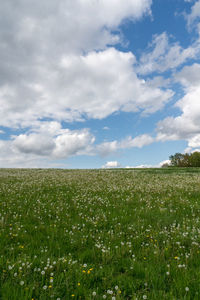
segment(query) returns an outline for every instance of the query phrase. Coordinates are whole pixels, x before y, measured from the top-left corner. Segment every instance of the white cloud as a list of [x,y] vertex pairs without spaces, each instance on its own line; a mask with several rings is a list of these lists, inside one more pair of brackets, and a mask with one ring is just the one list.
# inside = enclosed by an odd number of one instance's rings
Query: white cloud
[[128,137],[120,141],[116,141],[116,140],[109,142],[105,142],[98,145],[97,146],[96,148],[98,153],[102,156],[106,156],[121,149],[134,148],[134,147],[138,148],[142,148],[142,147],[150,144],[154,142],[154,137],[153,139],[150,135],[144,134],[142,135],[134,137],[136,138]]
[[187,90],[187,88],[196,87],[199,85],[200,85],[200,64],[194,63],[193,65],[189,66],[185,66],[180,72],[176,73],[174,77],[177,82],[180,82]]
[[[13,148],[12,141],[2,140],[0,140],[0,168],[50,168],[61,167],[58,163],[49,161],[43,157],[39,157],[35,155],[24,153],[19,152],[14,150]],[[61,166],[63,167],[64,165]]]
[[120,163],[116,161],[109,161],[107,162],[106,163],[106,164],[101,167],[103,168],[116,168],[120,167]]
[[158,166],[161,167],[165,164],[166,164],[170,165],[171,161],[169,160],[163,160],[165,161],[161,161]]
[[169,117],[165,119],[158,123],[157,132],[158,130],[157,139],[163,141],[170,140],[187,140],[189,149],[200,147],[200,91],[200,65],[195,63],[194,65],[184,67],[180,72],[175,75],[175,80],[181,83],[183,86],[185,94],[183,98],[182,98],[176,103],[176,107],[180,108],[181,114],[176,117]]
[[179,66],[191,59],[197,58],[197,56],[200,52],[200,40],[195,41],[192,45],[187,48],[183,48],[177,43],[170,42],[169,37],[166,32],[164,32],[159,35],[155,35],[151,44],[150,45],[148,50],[142,54],[140,59],[140,63],[137,70],[141,74],[148,74],[154,72],[163,72],[170,69],[174,69]]
[[21,87],[20,83],[13,89],[7,85],[0,87],[0,104],[2,108],[0,112],[0,124],[4,126],[31,126],[36,123],[38,119],[49,118],[68,121],[75,120],[80,120],[85,113],[89,118],[104,118],[113,113],[120,110],[128,112],[141,110],[145,113],[152,113],[162,108],[165,103],[172,97],[173,92],[169,90],[164,90],[150,86],[136,76],[133,66],[135,62],[135,57],[131,52],[125,53],[118,51],[112,48],[106,50],[97,52],[91,52],[85,56],[69,55],[63,55],[55,69],[41,66],[37,70],[38,72],[37,81],[30,83],[24,80]]
[[191,26],[194,22],[195,20],[200,18],[200,0],[199,0],[195,2],[191,9],[191,13],[187,15],[187,21],[188,27],[192,27]]
[[189,139],[188,146],[188,147],[192,149],[195,148],[193,149],[200,147],[200,134],[198,134]]
[[104,142],[98,145],[97,146],[96,148],[98,153],[102,156],[103,156],[103,157],[108,155],[112,153],[117,151],[119,149],[119,145],[118,141],[114,140],[116,141],[106,142]]
[[124,148],[134,148],[132,147],[142,148],[142,147],[150,144],[153,143],[154,140],[155,139],[150,136],[151,135],[145,134],[138,136],[134,138],[130,137],[127,138],[123,140],[119,143],[119,148],[123,149]]
[[14,147],[20,152],[29,154],[27,153],[43,156],[50,155],[55,146],[55,143],[51,137],[49,136],[44,135],[40,134],[33,134],[35,133],[28,135],[24,134],[20,134],[20,135],[16,137],[13,143]]
[[[0,66],[1,70],[0,79],[0,124],[9,127],[24,127],[29,126],[44,118],[51,118],[59,121],[63,120],[67,121],[80,120],[83,114],[95,118],[102,118],[121,108],[127,111],[127,105],[131,102],[131,110],[142,109],[157,109],[158,104],[149,104],[159,97],[163,97],[161,106],[168,98],[170,93],[165,93],[160,90],[151,90],[142,87],[141,82],[136,76],[132,66],[135,58],[132,54],[119,52],[113,49],[107,50],[107,45],[113,45],[121,41],[120,34],[116,33],[120,24],[126,19],[136,20],[151,13],[150,9],[152,0],[112,0],[108,1],[104,0],[65,0],[55,1],[51,0],[33,1],[20,0],[17,5],[14,1],[8,0],[1,3],[0,17],[1,21],[0,32],[0,53],[1,59]],[[146,93],[145,99],[140,98],[139,102],[133,97],[132,93],[136,88],[136,97],[139,92]],[[147,100],[148,91],[151,95],[151,100]]]
[[65,132],[61,135],[60,135],[55,138],[55,142],[56,146],[52,154],[54,158],[66,158],[70,156],[77,155],[90,154],[90,152],[92,148],[91,147],[95,140],[94,136],[87,130],[83,130],[75,131],[65,130]]
[[159,163],[155,165],[145,164],[138,165],[132,166],[127,166],[124,168],[161,168],[163,164],[170,164],[170,160],[165,160],[163,161],[162,161]]
[[36,156],[43,156],[48,157],[53,160],[56,159],[64,159],[75,155],[90,154],[93,144],[95,140],[94,136],[90,133],[88,129],[76,130],[62,129],[58,123],[54,122],[44,122],[40,128],[34,132],[27,134],[21,134],[18,136],[14,136],[11,145],[12,148],[15,153],[21,153],[30,154]]
[[133,168],[137,168],[135,169],[142,168],[157,168],[158,166],[143,164],[139,165],[133,166],[127,166],[124,168],[131,168],[129,169]]

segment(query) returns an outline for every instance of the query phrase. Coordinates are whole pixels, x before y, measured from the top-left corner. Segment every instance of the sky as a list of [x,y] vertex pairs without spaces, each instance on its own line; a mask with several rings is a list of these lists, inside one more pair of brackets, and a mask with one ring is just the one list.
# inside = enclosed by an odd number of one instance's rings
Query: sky
[[25,0],[7,0],[1,2],[0,15],[0,168],[71,168],[152,167],[159,167],[175,152],[188,153],[200,150],[200,0]]

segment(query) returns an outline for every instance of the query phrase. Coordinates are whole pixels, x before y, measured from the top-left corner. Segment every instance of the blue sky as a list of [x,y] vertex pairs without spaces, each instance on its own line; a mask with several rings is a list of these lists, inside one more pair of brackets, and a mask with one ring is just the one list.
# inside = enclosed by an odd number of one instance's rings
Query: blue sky
[[176,152],[185,152],[200,151],[200,0],[56,0],[33,1],[19,0],[17,6],[14,0],[3,2],[0,13],[0,142],[0,167],[85,168],[155,166],[159,166]]

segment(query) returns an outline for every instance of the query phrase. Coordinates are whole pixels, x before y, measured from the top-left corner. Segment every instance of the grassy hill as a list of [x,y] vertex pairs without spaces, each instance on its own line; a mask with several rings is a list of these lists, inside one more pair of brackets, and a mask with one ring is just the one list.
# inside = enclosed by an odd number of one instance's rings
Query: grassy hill
[[167,169],[136,169],[102,170],[52,170],[0,169],[0,299],[6,300],[35,299],[63,299],[169,299],[200,299],[200,168],[171,168]]

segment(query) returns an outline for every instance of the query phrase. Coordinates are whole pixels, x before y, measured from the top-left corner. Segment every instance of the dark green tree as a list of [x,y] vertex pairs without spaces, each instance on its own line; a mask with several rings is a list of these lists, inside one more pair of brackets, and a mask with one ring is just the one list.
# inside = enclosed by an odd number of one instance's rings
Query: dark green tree
[[184,158],[184,155],[180,153],[176,153],[176,154],[170,156],[169,158],[171,166],[180,167],[182,166]]
[[170,165],[172,166],[179,167],[200,167],[200,152],[197,152],[197,151],[190,154],[186,153],[186,154],[177,153],[169,157],[170,161]]
[[190,156],[190,160],[192,168],[193,167],[200,167],[200,152],[193,152]]

